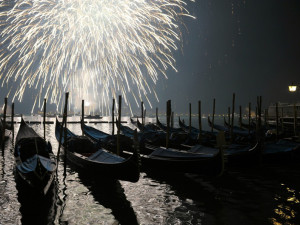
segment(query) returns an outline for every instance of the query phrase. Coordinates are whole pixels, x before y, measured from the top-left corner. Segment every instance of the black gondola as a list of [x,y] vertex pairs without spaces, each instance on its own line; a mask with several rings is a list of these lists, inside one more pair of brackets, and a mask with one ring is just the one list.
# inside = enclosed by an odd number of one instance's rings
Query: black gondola
[[32,128],[28,126],[22,118],[21,123],[16,139],[15,151],[14,153],[16,165],[16,175],[20,177],[28,184],[36,190],[36,192],[41,193],[45,195],[49,189],[52,183],[55,176],[57,167],[56,158],[52,151],[52,148],[50,142],[47,142],[35,132]]
[[[167,126],[163,124],[159,121],[158,117],[156,117],[156,126],[160,128],[162,130],[166,132],[167,130]],[[180,128],[175,128],[169,127],[169,131],[172,133],[176,133],[185,132]]]
[[144,125],[137,119],[135,122],[131,117],[130,119],[132,124],[136,126],[140,131],[144,132],[144,131],[148,132],[157,131],[161,129],[155,125],[156,124],[150,123]]
[[[192,173],[199,174],[207,176],[215,176],[221,174],[223,171],[224,162],[223,159],[223,151],[217,149],[213,149],[213,151],[209,151],[198,153],[191,153],[174,149],[168,149],[161,147],[153,146],[146,144],[141,151],[141,155],[142,167],[145,171],[150,172],[156,171],[161,172],[167,171],[172,173],[175,172],[188,173]],[[146,139],[150,139],[156,135],[155,132],[147,133],[148,132],[143,132],[138,134],[140,142]],[[127,136],[132,138],[133,134],[133,130],[130,128],[121,124],[120,123],[120,128],[123,134]],[[129,152],[124,152],[125,154],[132,154]]]
[[[218,125],[216,124],[212,124],[212,120],[211,122],[210,117],[208,117],[208,122],[209,126],[214,128],[215,129],[219,131],[223,131],[228,134],[229,132],[230,134],[230,127]],[[242,136],[244,137],[249,136],[249,131],[247,130],[242,129],[238,127],[235,127],[234,125],[233,130],[233,134],[237,135],[238,136]],[[253,131],[251,131],[250,134],[251,136],[253,133]]]
[[[68,150],[65,153],[68,160],[77,168],[89,173],[90,174],[102,179],[119,180],[123,180],[133,182],[138,182],[140,173],[139,168],[140,164],[139,159],[139,153],[135,151],[133,155],[127,159],[113,154],[100,148],[97,148],[95,144],[90,141],[87,137],[83,136],[79,136],[74,134],[70,130],[66,129]],[[56,118],[56,127],[55,132],[57,140],[59,140],[60,134],[60,130],[61,126],[60,122]],[[62,139],[62,144],[65,145],[64,137]]]
[[190,128],[189,126],[184,124],[185,123],[181,121],[180,116],[179,119],[179,125],[181,129],[188,133],[199,134],[200,130],[192,126]]
[[189,137],[195,142],[195,141],[200,142],[206,145],[214,145],[216,141],[217,132],[213,132],[209,131],[201,130],[201,140],[199,140],[199,138],[200,130],[192,126],[191,127],[191,128],[182,121],[181,120],[179,116],[179,126],[187,133],[189,133]]

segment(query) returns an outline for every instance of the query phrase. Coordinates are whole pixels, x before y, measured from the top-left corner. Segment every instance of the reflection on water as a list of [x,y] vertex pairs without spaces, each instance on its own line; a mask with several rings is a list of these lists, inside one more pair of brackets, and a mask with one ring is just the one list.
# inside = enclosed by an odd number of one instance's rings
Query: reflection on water
[[19,211],[20,207],[20,203],[18,201],[17,197],[17,193],[15,181],[13,174],[14,158],[12,152],[11,140],[7,140],[4,144],[4,149],[0,149],[2,157],[0,161],[1,171],[0,178],[0,209],[1,215],[0,220],[0,224],[21,224],[21,216]]
[[[298,165],[280,166],[264,166],[249,169],[245,168],[241,169],[237,168],[226,171],[222,177],[218,178],[205,179],[192,174],[181,175],[177,174],[172,176],[163,173],[154,175],[142,173],[140,180],[136,183],[132,183],[123,181],[111,183],[104,182],[101,177],[91,178],[86,174],[78,173],[74,168],[67,166],[66,172],[64,176],[64,167],[61,159],[58,169],[58,176],[49,196],[44,199],[36,198],[28,193],[16,183],[15,177],[13,172],[14,164],[12,139],[10,134],[9,140],[5,142],[4,152],[1,149],[0,168],[0,224],[37,224],[67,224],[250,224],[300,224],[299,218],[300,206],[300,173]],[[46,125],[46,137],[52,144],[54,153],[58,147],[54,132],[54,124]],[[111,132],[111,124],[107,123],[89,124],[106,132]],[[69,129],[81,135],[80,124],[68,124]],[[43,136],[43,129],[41,125],[33,123],[32,127]],[[15,131],[17,132],[19,124],[15,124]],[[68,118],[68,120],[78,120],[79,118]]]
[[45,224],[53,223],[56,213],[56,200],[57,182],[53,183],[48,192],[47,196],[38,195],[31,190],[26,183],[21,180],[16,174],[16,185],[18,193],[18,200],[20,204],[20,213],[23,215],[21,220],[22,224],[38,224],[42,225]]
[[98,203],[107,208],[111,209],[111,213],[119,223],[124,224],[128,224],[132,225],[139,224],[135,213],[130,203],[127,199],[122,186],[119,181],[103,181],[100,176],[97,180],[92,180],[87,177],[86,174],[79,173],[79,177],[81,182],[89,189],[90,193]]
[[[141,224],[200,224],[203,213],[201,211],[193,201],[192,199],[182,198],[176,194],[176,192],[172,186],[167,183],[163,181],[154,179],[150,177],[143,173],[140,181],[135,185],[124,185],[125,193],[129,201],[131,201],[132,205],[136,212]],[[138,198],[135,196],[140,196]]]

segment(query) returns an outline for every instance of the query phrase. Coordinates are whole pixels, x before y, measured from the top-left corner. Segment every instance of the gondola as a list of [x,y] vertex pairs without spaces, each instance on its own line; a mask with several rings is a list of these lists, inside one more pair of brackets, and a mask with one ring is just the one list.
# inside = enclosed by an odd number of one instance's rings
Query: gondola
[[[99,147],[101,147],[110,151],[111,152],[116,152],[117,145],[116,147],[117,136],[108,134],[95,128],[84,124],[81,128],[82,128],[83,133],[88,137]],[[121,131],[122,133],[120,136],[120,142],[121,152],[124,151],[133,151],[133,142],[134,130],[126,126],[121,125],[122,129]],[[154,132],[147,134],[139,132],[138,135],[138,140],[139,144],[140,152],[144,152],[144,142],[149,139],[155,139],[155,135],[156,135]]]
[[[156,119],[156,126],[158,127],[162,130],[166,132],[167,130],[167,126],[163,124],[159,121],[158,116]],[[180,128],[175,128],[169,127],[169,131],[172,133],[179,133],[184,131]]]
[[136,118],[136,122],[131,116],[130,119],[130,120],[133,125],[137,127],[138,127],[137,124],[138,118]]
[[200,153],[194,153],[190,152],[182,151],[176,149],[160,147],[156,147],[148,145],[146,148],[151,149],[152,153],[148,155],[142,155],[141,159],[142,161],[142,166],[147,172],[151,172],[155,171],[161,173],[166,171],[169,173],[179,172],[182,173],[192,173],[201,175],[206,176],[217,176],[223,173],[224,167],[223,151],[218,149],[207,149],[207,151],[203,151]]
[[[146,143],[143,150],[141,148],[141,154],[142,168],[147,171],[157,171],[161,172],[165,171],[174,172],[187,172],[205,175],[216,175],[221,173],[223,168],[222,165],[222,153],[217,148],[212,152],[202,152],[201,154],[197,153],[190,153],[173,149],[168,149],[161,147],[150,145]],[[133,138],[133,130],[130,128],[121,124],[120,125],[121,132],[129,137]],[[155,137],[151,135],[156,135],[155,132],[149,133],[145,132],[144,134],[140,132],[138,135],[140,141],[144,139],[150,139]],[[96,135],[96,129],[93,128],[93,133],[90,133],[90,135]],[[125,151],[124,154],[131,155],[131,152]],[[84,125],[82,129],[86,129],[88,126]],[[99,134],[103,132],[100,130]]]
[[[172,173],[176,172],[187,173],[193,173],[202,175],[207,176],[215,176],[221,174],[223,171],[224,162],[223,157],[223,151],[215,148],[205,151],[195,153],[183,151],[177,149],[171,148],[166,148],[149,144],[149,142],[153,136],[150,135],[156,135],[155,132],[149,133],[143,132],[139,134],[139,140],[150,140],[144,143],[143,149],[141,149],[141,155],[142,167],[145,171],[150,172],[162,172],[167,171]],[[120,128],[123,134],[127,135],[132,137],[132,129],[130,132],[130,128],[120,124]],[[165,135],[163,140],[165,142]]]
[[[226,164],[230,166],[236,165],[240,165],[244,164],[246,165],[258,163],[261,152],[260,151],[260,145],[256,142],[252,144],[248,143],[234,143],[223,147]],[[197,144],[193,146],[189,147],[191,148],[186,151],[197,153],[202,151],[202,149],[206,149],[207,147],[208,146],[213,147],[216,143],[216,137],[217,133],[214,133],[206,131],[202,131],[201,144]],[[189,131],[189,126],[185,125],[179,118],[179,124],[181,128],[187,132]],[[195,134],[199,134],[199,129],[192,127],[191,128],[191,133]]]
[[38,193],[46,195],[52,183],[55,176],[57,167],[56,158],[52,151],[52,148],[50,142],[47,142],[35,132],[32,128],[28,126],[21,117],[21,123],[16,139],[15,152],[14,150],[16,175],[32,187]]
[[277,141],[266,141],[263,146],[262,150],[263,156],[263,160],[268,163],[289,162],[296,162],[299,160],[300,156],[300,143],[291,140],[285,139],[281,139]]
[[[88,126],[84,123],[81,128],[84,134],[85,135],[93,141],[96,145],[97,146],[105,149],[111,152],[116,153],[117,151],[117,136],[115,135],[111,135],[109,134],[94,128],[95,127]],[[133,144],[131,137],[128,137],[124,135],[120,135],[120,142],[121,152],[124,150],[128,150],[128,148],[132,148]]]
[[[225,160],[227,166],[238,166],[242,165],[249,166],[249,164],[255,165],[259,162],[261,155],[261,147],[259,143],[255,142],[253,144],[249,143],[234,143],[223,147],[224,154]],[[219,151],[214,147],[216,144],[216,139],[217,133],[213,133],[206,131],[202,131],[201,144],[197,143],[195,145],[189,146],[185,144],[181,145],[180,147],[190,153],[194,153],[198,154],[209,153]],[[179,118],[179,125],[185,132],[189,132],[189,126],[185,125]],[[129,136],[134,131],[128,132],[129,128],[127,126],[125,130],[122,124],[121,127],[121,131]],[[192,126],[191,133],[196,137],[200,131]],[[150,152],[146,144],[145,151]]]
[[154,132],[160,130],[160,128],[155,125],[156,124],[150,123],[144,125],[137,119],[135,122],[131,117],[130,119],[132,124],[134,125],[142,132],[146,131],[147,132]]
[[[278,164],[296,161],[295,159],[299,159],[300,155],[300,143],[298,143],[294,141],[282,138],[276,137],[280,138],[277,140],[273,140],[275,137],[269,137],[267,133],[266,135],[263,131],[261,134],[260,140],[258,146],[258,150],[259,148],[260,150],[259,154],[261,158],[261,162],[269,164],[269,163],[274,164],[272,163]],[[248,139],[248,140],[253,141],[254,139],[254,135],[252,135],[252,139]],[[264,131],[265,127],[262,127],[262,130]],[[233,132],[236,134],[240,134],[239,132],[235,133],[235,131]],[[217,130],[220,127],[218,126]]]
[[179,125],[181,129],[188,133],[190,132],[194,134],[197,134],[198,135],[200,131],[198,131],[200,130],[194,127],[192,125],[191,128],[188,126],[184,124],[185,123],[181,121],[180,116],[179,118]]
[[[224,118],[224,126],[228,128],[229,129],[231,128],[231,124],[230,126],[229,122],[227,122],[225,116]],[[236,126],[233,126],[234,131],[235,130],[246,131],[246,129]]]
[[243,128],[249,130],[250,129],[251,130],[255,130],[256,129],[256,125],[253,121],[253,120],[250,121],[250,125],[249,123],[244,123],[243,121],[239,120],[239,125]]
[[[186,125],[181,121],[180,116],[179,118],[179,125],[185,132],[190,134],[189,136],[194,142],[198,141],[197,142],[201,141],[201,143],[208,145],[215,144],[216,140],[217,132],[214,132],[202,130],[201,133],[201,137],[199,137],[200,131],[200,130],[192,126],[190,131],[190,127]],[[200,138],[201,140],[198,139]]]
[[[126,159],[108,152],[101,148],[96,147],[87,137],[83,136],[78,136],[73,133],[68,129],[66,129],[67,141],[65,142],[62,136],[62,143],[64,147],[66,143],[68,151],[64,151],[69,162],[78,169],[88,173],[94,176],[98,179],[121,180],[133,182],[137,182],[139,178],[140,171],[139,170],[140,165],[139,158],[139,153],[135,151],[132,156]],[[58,141],[59,141],[60,137],[61,124],[56,118],[56,123],[55,134]]]
[[[211,122],[210,117],[208,117],[208,122],[209,126],[214,128],[215,129],[219,131],[223,131],[228,134],[229,132],[230,134],[230,127],[218,125],[216,124],[212,124],[212,120]],[[247,137],[245,136],[249,136],[249,131],[247,130],[242,129],[237,127],[233,127],[233,134],[240,136]],[[250,135],[254,133],[251,130]]]
[[[256,165],[260,163],[261,153],[261,147],[259,143],[258,142],[254,144],[231,144],[227,146],[223,146],[224,156],[226,165],[230,167],[239,166],[243,166]],[[198,145],[193,146],[189,149],[185,151],[190,152],[197,153],[201,153],[204,151],[209,151],[209,149],[214,149],[213,147],[209,147],[202,145],[198,144]]]
[[[194,145],[197,141],[198,135],[192,134],[194,133],[185,132],[181,127],[177,128],[175,128],[169,127],[169,132],[171,141],[170,142],[171,146],[169,147],[178,148],[182,144]],[[167,132],[167,126],[163,124],[159,121],[158,117],[156,117],[156,126],[160,128],[163,132]]]
[[100,139],[100,141],[105,139],[109,137],[109,134],[106,133],[96,129],[90,126],[85,125],[87,124],[82,124],[82,129],[85,135],[92,139],[93,141],[98,142]]
[[[166,142],[166,132],[165,132],[161,130],[156,131],[152,130],[146,130],[138,132],[137,137],[138,135],[138,140],[141,154],[142,153],[149,153],[149,149],[145,148],[146,143],[154,146],[164,146]],[[120,124],[120,129],[122,134],[127,137],[133,139],[134,131],[133,129],[127,126]],[[172,147],[176,147],[175,143],[179,141],[175,138],[170,141],[172,145]],[[118,122],[117,125],[118,126],[119,126]],[[151,150],[150,153],[152,152]]]

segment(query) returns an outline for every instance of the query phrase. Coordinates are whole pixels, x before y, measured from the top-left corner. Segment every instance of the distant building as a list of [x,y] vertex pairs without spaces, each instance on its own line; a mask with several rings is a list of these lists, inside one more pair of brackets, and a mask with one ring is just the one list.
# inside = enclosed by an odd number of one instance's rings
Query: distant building
[[[300,103],[290,104],[292,103],[278,103],[278,117],[293,117],[294,119],[295,113],[295,109],[296,111],[297,117],[300,117]],[[276,117],[276,104],[271,104],[268,108],[268,115],[269,119],[275,119]]]

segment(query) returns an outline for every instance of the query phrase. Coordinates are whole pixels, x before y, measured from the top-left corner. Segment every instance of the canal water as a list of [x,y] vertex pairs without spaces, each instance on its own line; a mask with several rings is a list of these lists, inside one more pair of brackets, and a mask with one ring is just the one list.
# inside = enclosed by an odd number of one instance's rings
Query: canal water
[[[203,224],[208,225],[219,224],[223,225],[242,224],[300,224],[300,166],[295,164],[273,165],[263,165],[259,167],[227,169],[223,176],[214,178],[202,178],[192,174],[173,175],[162,173],[153,175],[142,172],[139,181],[135,183],[120,181],[109,183],[101,182],[101,177],[91,178],[78,172],[68,165],[65,175],[62,159],[59,164],[56,182],[45,199],[36,198],[27,190],[21,190],[14,176],[14,164],[12,135],[6,131],[9,138],[5,143],[5,149],[1,151],[0,168],[0,225],[33,224],[116,224]],[[51,142],[54,152],[57,153],[58,145],[54,134],[55,124],[49,124],[46,128],[46,138]],[[111,124],[107,123],[90,124],[91,125],[106,132],[111,132]],[[80,124],[68,124],[68,128],[81,135]],[[43,135],[43,127],[39,124],[31,125],[39,134]],[[127,116],[121,120],[128,121],[127,125],[132,127]],[[36,120],[39,118],[25,117],[25,120]],[[16,134],[20,124],[16,123],[15,128]],[[67,120],[80,120],[74,117]],[[105,117],[101,120],[110,120]],[[48,120],[56,120],[52,118]]]

